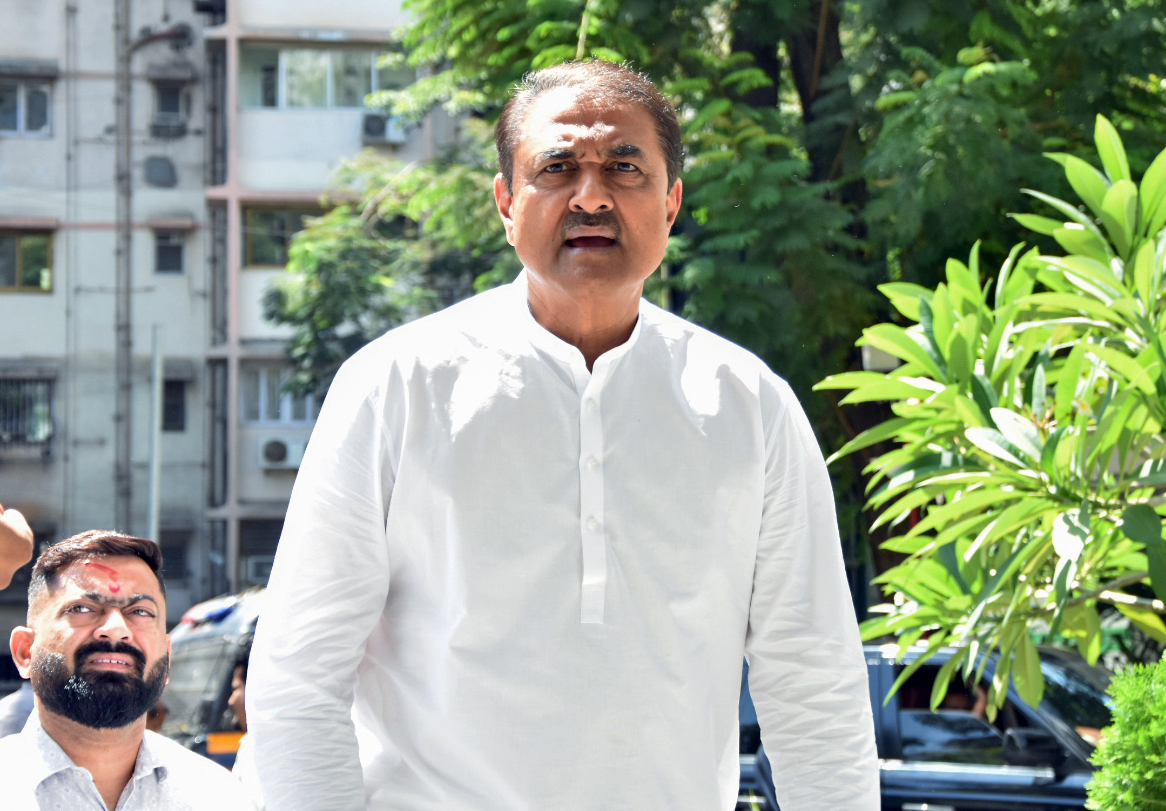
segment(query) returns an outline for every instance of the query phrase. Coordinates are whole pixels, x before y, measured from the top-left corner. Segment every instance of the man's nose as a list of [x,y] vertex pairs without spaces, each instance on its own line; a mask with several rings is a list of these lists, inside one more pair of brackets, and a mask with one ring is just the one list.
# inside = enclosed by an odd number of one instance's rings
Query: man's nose
[[96,637],[117,640],[130,638],[132,635],[127,622],[120,609],[111,608],[106,614],[96,633]]
[[613,199],[603,177],[601,168],[585,168],[580,170],[575,191],[570,203],[571,210],[589,213],[596,213],[602,211],[610,211],[613,207]]

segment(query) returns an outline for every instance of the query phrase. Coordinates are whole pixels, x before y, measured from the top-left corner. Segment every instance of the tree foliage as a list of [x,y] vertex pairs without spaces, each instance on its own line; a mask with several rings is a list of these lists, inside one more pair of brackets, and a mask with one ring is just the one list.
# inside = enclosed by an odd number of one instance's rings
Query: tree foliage
[[1002,706],[1010,673],[1024,700],[1036,705],[1044,688],[1030,629],[1038,625],[1075,640],[1084,658],[1095,663],[1102,649],[1098,604],[1113,605],[1147,634],[1166,643],[1166,550],[1161,521],[1166,505],[1166,150],[1156,158],[1139,184],[1134,181],[1121,140],[1108,120],[1097,117],[1096,146],[1103,172],[1076,156],[1052,153],[1087,210],[1039,191],[1025,190],[1048,215],[1015,215],[1018,222],[1057,241],[1064,255],[1015,246],[994,280],[985,283],[977,245],[967,263],[948,260],[945,280],[933,290],[902,281],[880,287],[909,326],[885,323],[866,329],[861,341],[903,361],[891,373],[853,372],[827,378],[820,387],[849,390],[842,403],[888,401],[894,416],[845,445],[836,456],[889,441],[894,447],[870,461],[870,504],[895,534],[883,545],[906,559],[876,579],[892,601],[862,627],[866,639],[893,633],[904,648],[926,637],[927,653],[905,670],[901,682],[943,645],[959,646],[932,701],[940,702],[948,679],[961,666],[965,678],[983,667],[994,648],[1003,654],[989,698]]

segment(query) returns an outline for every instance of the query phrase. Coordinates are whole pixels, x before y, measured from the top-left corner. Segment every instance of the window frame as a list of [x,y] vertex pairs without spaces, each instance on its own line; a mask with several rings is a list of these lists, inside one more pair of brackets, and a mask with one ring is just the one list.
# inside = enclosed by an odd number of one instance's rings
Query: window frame
[[[0,228],[0,238],[13,237],[17,239],[15,278],[17,284],[13,286],[0,286],[0,293],[52,294],[54,290],[53,282],[54,248],[54,230],[45,230]],[[48,245],[47,268],[49,272],[49,283],[47,287],[42,285],[34,286],[22,284],[24,276],[23,267],[23,251],[22,244],[24,237],[46,237]]]
[[[297,214],[302,218],[323,216],[324,212],[320,208],[309,206],[282,206],[260,205],[250,206],[244,205],[242,215],[242,246],[243,250],[242,269],[266,269],[287,267],[292,239],[303,228],[292,230],[287,216]],[[284,215],[284,232],[286,241],[283,249],[284,257],[282,263],[267,263],[254,261],[254,246],[253,239],[254,231],[250,224],[252,214],[259,212],[272,212]]]
[[[289,43],[275,48],[256,45],[257,49],[275,50],[277,54],[275,77],[275,103],[272,107],[262,104],[262,78],[257,76],[260,101],[258,105],[240,103],[241,109],[256,110],[372,110],[363,103],[357,106],[341,106],[336,104],[336,55],[345,52],[367,54],[369,61],[369,80],[370,94],[385,89],[397,89],[393,87],[380,88],[379,83],[381,70],[378,65],[380,57],[392,52],[388,49],[346,48],[321,48]],[[292,106],[288,104],[288,54],[292,51],[317,51],[325,53],[327,57],[325,80],[325,103],[321,106]],[[417,78],[414,70],[413,82]]]
[[[241,423],[248,426],[265,427],[312,427],[318,418],[320,403],[316,403],[317,397],[313,392],[298,398],[282,388],[290,376],[290,371],[287,367],[273,364],[245,363],[240,368],[239,402]],[[248,391],[244,381],[244,376],[253,371],[258,373],[257,397],[254,412],[257,416],[253,419],[248,416]],[[275,387],[279,393],[278,418],[272,419],[267,417],[269,401],[268,394],[273,382],[268,379],[272,375],[276,375]],[[294,415],[296,410],[295,400],[303,399],[304,419],[296,419]]]
[[[0,422],[0,459],[47,459],[51,457],[52,443],[57,431],[54,403],[56,392],[56,378],[43,376],[27,377],[20,375],[0,375],[0,398],[6,393],[10,386],[18,396],[26,396],[39,401],[39,396],[35,398],[30,395],[24,395],[23,389],[39,384],[43,385],[43,402],[33,402],[27,406],[21,404],[20,408],[24,413],[21,426],[25,430],[20,440],[6,442],[4,433],[10,425],[6,422]],[[47,433],[39,439],[28,440],[28,425],[37,419],[33,413],[38,405],[43,405],[47,411],[46,420]],[[17,421],[14,417],[11,424],[15,426]]]
[[[186,431],[187,419],[187,380],[178,378],[163,378],[163,385],[161,431],[169,433],[181,433]],[[176,415],[181,419],[170,419]],[[174,392],[180,392],[176,396]]]
[[[0,137],[11,138],[51,138],[53,134],[53,101],[52,82],[44,79],[32,79],[15,76],[0,76],[0,83],[15,84],[17,88],[17,124],[16,129],[0,129]],[[28,106],[27,97],[30,86],[36,86],[44,89],[46,97],[45,124],[42,129],[31,131],[27,130],[27,114]]]
[[[187,232],[183,230],[159,228],[154,230],[154,273],[168,275],[181,275],[186,273],[186,250]],[[178,269],[162,269],[159,250],[164,247],[179,247],[179,256]]]

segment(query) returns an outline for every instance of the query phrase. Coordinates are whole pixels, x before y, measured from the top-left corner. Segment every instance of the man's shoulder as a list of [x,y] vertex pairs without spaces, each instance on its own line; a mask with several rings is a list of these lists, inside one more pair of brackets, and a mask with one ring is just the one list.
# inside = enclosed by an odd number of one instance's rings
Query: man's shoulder
[[648,322],[652,330],[674,351],[681,347],[687,362],[705,362],[721,368],[727,366],[732,370],[743,375],[777,377],[763,360],[751,351],[716,333],[676,314],[665,310],[645,300],[641,308],[641,314]]
[[468,346],[485,344],[506,339],[511,333],[505,310],[513,304],[510,288],[504,287],[489,290],[390,330],[355,352],[342,366],[342,374],[366,380],[379,378],[393,366],[410,365],[419,362],[424,364],[440,362],[456,356]]
[[206,782],[212,785],[225,782],[236,783],[228,770],[208,758],[191,751],[170,739],[150,731],[146,731],[145,735],[151,751],[160,765],[165,766],[171,775],[176,775],[183,779]]

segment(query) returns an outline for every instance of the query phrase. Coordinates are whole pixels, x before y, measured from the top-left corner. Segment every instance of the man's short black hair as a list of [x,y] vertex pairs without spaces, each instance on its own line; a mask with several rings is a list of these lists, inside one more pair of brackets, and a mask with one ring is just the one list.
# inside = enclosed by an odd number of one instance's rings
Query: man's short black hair
[[76,562],[84,559],[119,556],[139,558],[147,564],[157,578],[161,592],[165,596],[165,585],[161,574],[163,562],[162,554],[157,544],[152,541],[108,530],[88,530],[51,546],[39,556],[32,571],[28,593],[29,609],[44,591],[54,591],[58,584],[58,576],[61,571]]
[[679,176],[684,155],[680,126],[674,109],[648,78],[627,66],[599,60],[565,62],[527,74],[505,106],[496,127],[495,138],[500,170],[508,189],[512,192],[513,162],[526,112],[533,102],[545,92],[564,87],[584,87],[596,103],[632,103],[640,106],[653,116],[667,168],[667,183],[669,191]]

